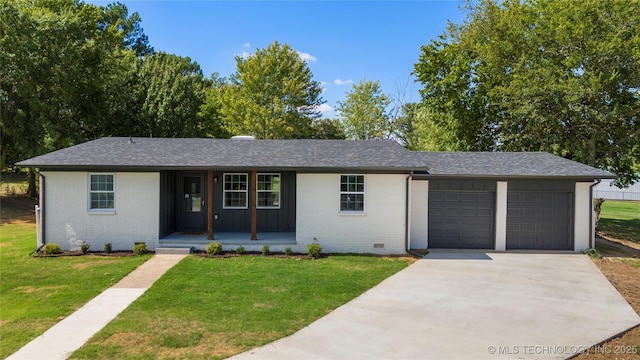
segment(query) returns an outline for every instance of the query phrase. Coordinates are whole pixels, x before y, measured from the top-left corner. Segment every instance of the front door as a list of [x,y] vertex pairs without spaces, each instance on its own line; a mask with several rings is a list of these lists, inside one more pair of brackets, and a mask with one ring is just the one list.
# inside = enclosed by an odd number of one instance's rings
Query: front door
[[180,227],[182,231],[206,230],[206,213],[204,183],[204,175],[185,175],[187,174],[181,176],[181,185],[182,193],[180,194],[181,198],[180,219]]

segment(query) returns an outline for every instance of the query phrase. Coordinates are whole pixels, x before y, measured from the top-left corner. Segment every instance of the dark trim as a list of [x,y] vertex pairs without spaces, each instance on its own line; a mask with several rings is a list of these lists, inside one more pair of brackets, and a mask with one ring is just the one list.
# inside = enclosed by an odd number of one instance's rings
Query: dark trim
[[214,220],[213,222],[214,214],[214,179],[215,173],[213,170],[209,170],[207,174],[207,190],[208,188],[207,195],[207,240],[214,240]]
[[593,181],[597,178],[604,179],[615,179],[616,177],[609,177],[581,175],[489,175],[467,174],[451,175],[453,174],[432,174],[424,175],[414,174],[414,180],[428,180],[435,179],[439,180],[454,179],[466,179],[473,180],[482,179],[499,181],[520,180],[557,180],[568,181],[572,180],[577,181]]
[[39,197],[40,219],[42,247],[46,244],[46,225],[45,227],[46,222],[45,211],[46,182],[46,178],[40,171],[33,168],[33,171],[40,176],[40,186]]
[[[595,249],[595,236],[596,238],[594,223],[594,213],[593,215],[594,207],[593,188],[597,185],[601,183],[601,179],[596,179],[595,182],[590,185],[589,202],[590,206],[589,221],[589,247]],[[574,240],[574,250],[575,248],[575,238]],[[575,210],[574,212],[574,218],[575,216]]]
[[251,183],[250,187],[251,191],[250,199],[251,217],[251,240],[257,240],[257,170],[252,170],[250,174],[250,179]]
[[413,180],[443,179],[453,178],[502,180],[517,179],[561,180],[594,181],[598,179],[616,179],[615,175],[596,174],[598,175],[557,175],[549,174],[545,175],[527,174],[437,174],[427,173],[428,167],[392,167],[384,166],[378,167],[374,166],[362,167],[270,167],[259,166],[257,167],[247,166],[153,166],[124,165],[18,165],[23,167],[30,166],[40,166],[40,170],[53,171],[100,171],[123,172],[154,172],[166,170],[185,171],[205,171],[212,170],[217,172],[224,171],[249,172],[253,170],[260,172],[284,172],[293,171],[299,173],[337,173],[354,172],[378,174],[407,174],[414,173]]

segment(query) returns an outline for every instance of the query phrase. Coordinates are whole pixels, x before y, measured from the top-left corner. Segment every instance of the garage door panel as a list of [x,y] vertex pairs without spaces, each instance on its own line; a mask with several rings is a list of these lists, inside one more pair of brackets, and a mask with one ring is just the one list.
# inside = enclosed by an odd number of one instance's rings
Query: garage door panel
[[445,201],[450,202],[459,202],[460,200],[460,194],[458,193],[445,193]]
[[478,202],[478,195],[475,193],[460,193],[461,201],[466,202]]
[[571,230],[572,224],[572,208],[573,194],[564,190],[568,187],[565,183],[558,187],[560,191],[553,191],[553,184],[535,185],[543,190],[535,190],[527,191],[524,185],[515,186],[518,190],[508,190],[507,207],[507,249],[569,250],[573,249],[573,243]]
[[460,183],[461,187],[455,190],[456,185],[445,181],[431,181],[429,195],[429,216],[428,220],[429,248],[475,248],[479,249],[494,248],[494,214],[495,192],[491,190],[482,190],[482,188],[491,188],[491,184],[479,184]]
[[490,208],[480,208],[475,210],[477,210],[477,216],[487,218],[493,218],[494,210]]

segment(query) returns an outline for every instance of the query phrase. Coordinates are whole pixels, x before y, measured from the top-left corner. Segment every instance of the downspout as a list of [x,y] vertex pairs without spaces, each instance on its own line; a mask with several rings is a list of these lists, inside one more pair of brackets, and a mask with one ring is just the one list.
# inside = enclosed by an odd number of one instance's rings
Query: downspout
[[601,183],[601,178],[597,178],[595,183],[593,183],[590,187],[590,199],[589,197],[590,203],[590,211],[591,209],[589,220],[589,226],[590,234],[589,232],[590,240],[589,238],[590,244],[589,248],[595,249],[595,235],[594,220],[593,197],[593,188],[597,185]]
[[34,172],[40,177],[39,205],[40,211],[40,229],[41,235],[42,245],[36,248],[31,254],[34,254],[38,252],[43,248],[46,243],[45,220],[45,198],[46,178],[44,175],[34,168]]
[[414,252],[409,248],[410,220],[410,181],[412,180],[414,172],[413,171],[407,176],[406,181],[406,189],[405,194],[406,192],[405,205],[405,252],[413,256],[420,258],[424,257],[424,255]]

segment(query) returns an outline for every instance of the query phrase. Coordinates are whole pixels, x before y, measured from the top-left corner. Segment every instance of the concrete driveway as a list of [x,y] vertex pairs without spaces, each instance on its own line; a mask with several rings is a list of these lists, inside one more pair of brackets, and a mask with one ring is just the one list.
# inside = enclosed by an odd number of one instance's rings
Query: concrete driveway
[[529,253],[434,252],[295,334],[234,357],[234,359],[510,359],[564,359],[639,324],[640,318],[586,255],[563,253],[547,254]]

